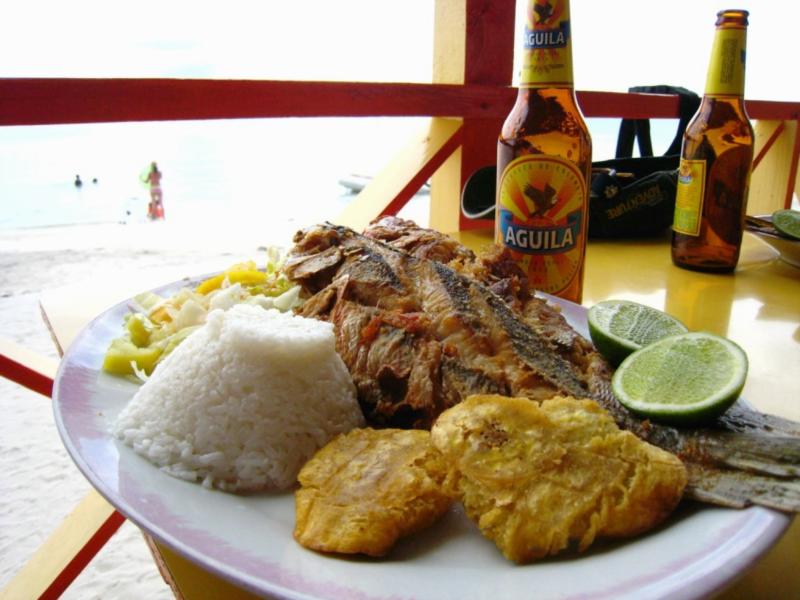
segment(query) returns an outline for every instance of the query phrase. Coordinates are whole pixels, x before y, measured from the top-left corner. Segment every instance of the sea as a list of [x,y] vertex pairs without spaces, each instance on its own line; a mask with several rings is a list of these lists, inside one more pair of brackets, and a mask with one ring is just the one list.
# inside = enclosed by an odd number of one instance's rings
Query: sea
[[[166,219],[186,222],[273,219],[290,212],[300,218],[330,218],[352,199],[352,191],[338,182],[352,175],[376,175],[423,121],[418,119],[276,119],[96,124],[0,128],[0,226],[2,230],[75,224],[145,222],[150,191],[140,178],[153,161],[163,173],[162,184]],[[74,185],[78,177],[83,185]]]
[[[353,175],[375,176],[426,121],[419,118],[294,118],[3,127],[0,132],[0,230],[97,223],[136,223],[146,221],[149,190],[140,177],[154,161],[163,174],[162,184],[166,219],[177,222],[215,222],[228,224],[291,218],[297,222],[331,219],[353,198],[353,192],[339,182]],[[597,158],[612,158],[618,120],[589,119]],[[660,124],[664,145],[669,144],[674,125]],[[658,128],[654,130],[654,143],[658,143]],[[74,185],[78,177],[83,185]],[[418,198],[419,205],[428,199]]]

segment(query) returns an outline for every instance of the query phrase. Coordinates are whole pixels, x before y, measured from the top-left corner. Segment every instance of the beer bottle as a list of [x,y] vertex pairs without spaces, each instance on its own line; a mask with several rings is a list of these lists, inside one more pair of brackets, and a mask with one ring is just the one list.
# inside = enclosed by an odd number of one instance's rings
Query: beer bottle
[[743,10],[724,10],[717,13],[716,30],[704,95],[698,112],[688,126],[684,135],[679,171],[672,239],[672,260],[678,267],[711,272],[728,272],[734,269],[738,261],[742,239],[750,173],[753,156],[753,131],[746,112],[744,102],[745,47],[748,12]]
[[582,297],[585,252],[588,222],[588,198],[591,169],[591,139],[574,93],[571,46],[570,9],[568,0],[527,0],[522,44],[521,69],[517,99],[501,130],[497,150],[497,187],[495,233],[496,242],[508,249],[526,274],[533,288],[579,303]]

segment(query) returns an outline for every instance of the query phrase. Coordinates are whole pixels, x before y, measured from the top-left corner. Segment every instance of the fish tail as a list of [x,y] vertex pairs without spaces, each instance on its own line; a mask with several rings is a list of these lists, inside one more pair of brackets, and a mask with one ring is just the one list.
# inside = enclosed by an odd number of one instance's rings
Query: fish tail
[[720,466],[737,469],[749,473],[782,478],[800,478],[800,438],[791,436],[758,432],[734,432],[713,431],[713,435],[703,435],[699,437],[698,443],[702,444],[703,457]]
[[800,508],[800,482],[792,479],[783,479],[734,470],[724,469],[691,463],[686,464],[689,479],[684,496],[695,500],[733,508],[742,508],[753,505],[758,505],[786,512],[797,512]]

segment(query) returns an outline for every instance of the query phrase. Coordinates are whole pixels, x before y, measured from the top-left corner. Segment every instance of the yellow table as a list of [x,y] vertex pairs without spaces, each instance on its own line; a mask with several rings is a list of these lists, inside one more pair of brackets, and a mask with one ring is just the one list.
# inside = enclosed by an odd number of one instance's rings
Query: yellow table
[[[733,274],[707,274],[680,269],[672,265],[668,239],[612,241],[590,241],[587,250],[583,305],[588,307],[601,300],[612,298],[634,300],[665,311],[680,319],[691,330],[704,330],[730,338],[746,349],[751,369],[742,395],[760,411],[800,421],[800,380],[797,375],[800,364],[800,270],[780,260],[776,251],[753,235],[746,232],[738,267]],[[490,241],[490,233],[486,231],[458,233],[463,244],[476,248]]]
[[[646,241],[599,241],[589,243],[583,304],[588,306],[602,299],[619,298],[635,300],[671,312],[693,330],[706,330],[731,338],[744,348],[750,358],[750,372],[743,396],[761,411],[800,421],[800,388],[797,369],[800,364],[800,270],[778,260],[776,252],[755,237],[746,233],[739,267],[733,275],[704,274],[679,269],[671,265],[667,239]],[[791,527],[775,547],[752,569],[719,597],[727,599],[800,597],[800,520],[795,519]],[[130,273],[116,285],[104,280],[101,290],[92,289],[90,294],[85,286],[48,294],[42,299],[43,313],[59,346],[66,348],[82,326],[109,306],[144,288],[131,289]],[[251,598],[249,594],[203,571],[167,548],[153,546],[162,571],[178,595],[188,598]],[[489,231],[456,233],[466,245],[476,248],[490,240]],[[170,281],[149,281],[145,287],[153,287]],[[146,285],[141,278],[136,285]]]

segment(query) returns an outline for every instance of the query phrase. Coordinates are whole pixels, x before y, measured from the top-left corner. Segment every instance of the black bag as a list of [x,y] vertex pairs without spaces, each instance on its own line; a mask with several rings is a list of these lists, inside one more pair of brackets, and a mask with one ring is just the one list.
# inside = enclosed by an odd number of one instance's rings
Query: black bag
[[[653,157],[649,119],[625,119],[621,120],[615,159],[592,163],[592,179],[590,193],[588,234],[590,238],[644,237],[658,235],[673,223],[677,178],[683,134],[689,122],[699,107],[701,97],[684,88],[664,85],[631,87],[629,92],[668,94],[678,95],[680,119],[675,137],[664,156]],[[476,170],[465,184],[461,197],[461,212],[469,219],[494,219],[496,184],[496,166],[492,165]],[[641,157],[632,157],[634,139],[637,140]]]
[[[689,122],[699,107],[701,97],[684,88],[662,85],[631,87],[629,92],[672,94],[679,95],[680,118],[676,135],[665,154],[654,158],[648,119],[623,119],[620,125],[615,159],[592,163],[592,178],[589,206],[589,238],[602,238],[648,237],[658,235],[671,226],[673,220],[682,137]],[[632,157],[634,138],[638,143],[640,157]]]

